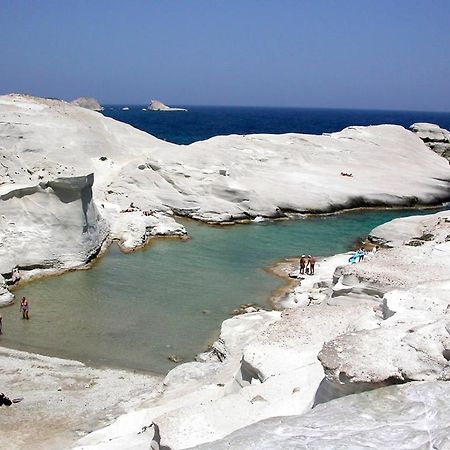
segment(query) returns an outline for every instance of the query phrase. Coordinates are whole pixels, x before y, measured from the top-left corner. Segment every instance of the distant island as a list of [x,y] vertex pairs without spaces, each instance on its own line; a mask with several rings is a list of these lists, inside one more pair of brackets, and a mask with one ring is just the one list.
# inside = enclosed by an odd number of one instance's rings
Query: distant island
[[173,108],[168,106],[157,100],[151,100],[150,105],[149,103],[148,110],[151,111],[188,111],[187,109],[179,108]]
[[72,104],[88,109],[95,111],[101,111],[104,109],[103,108],[95,98],[89,97],[79,97],[71,102]]

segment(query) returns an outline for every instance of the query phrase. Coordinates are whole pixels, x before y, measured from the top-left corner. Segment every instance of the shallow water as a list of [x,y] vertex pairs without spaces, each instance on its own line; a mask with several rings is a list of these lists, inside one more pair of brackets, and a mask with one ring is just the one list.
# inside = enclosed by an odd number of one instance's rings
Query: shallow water
[[186,241],[157,239],[144,250],[131,254],[122,254],[115,245],[91,270],[71,272],[62,276],[37,280],[15,291],[17,296],[28,296],[30,303],[30,321],[21,320],[18,303],[2,309],[4,335],[0,337],[1,345],[97,364],[147,370],[158,373],[165,373],[175,365],[166,358],[172,353],[189,360],[205,349],[218,333],[222,321],[228,317],[232,309],[243,303],[258,303],[266,308],[272,291],[283,285],[283,281],[264,271],[278,259],[303,253],[321,256],[347,251],[358,237],[365,237],[372,228],[396,217],[434,212],[398,210],[394,211],[360,211],[324,217],[224,227],[213,227],[190,221],[184,222],[191,238]]

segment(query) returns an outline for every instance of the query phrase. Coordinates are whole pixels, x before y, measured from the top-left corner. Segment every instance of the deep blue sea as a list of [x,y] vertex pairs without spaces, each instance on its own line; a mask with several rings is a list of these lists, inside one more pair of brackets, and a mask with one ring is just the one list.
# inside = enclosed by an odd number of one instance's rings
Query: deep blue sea
[[[319,134],[339,131],[348,126],[355,125],[397,124],[407,127],[416,122],[427,122],[437,124],[446,129],[450,129],[450,113],[367,110],[285,108],[184,106],[189,112],[163,112],[143,111],[144,105],[137,106],[123,105],[105,105],[104,115],[130,124],[135,127],[167,141],[179,144],[187,144],[219,135],[264,133],[277,134],[294,132],[312,134]],[[130,107],[127,111],[122,110],[123,107]]]

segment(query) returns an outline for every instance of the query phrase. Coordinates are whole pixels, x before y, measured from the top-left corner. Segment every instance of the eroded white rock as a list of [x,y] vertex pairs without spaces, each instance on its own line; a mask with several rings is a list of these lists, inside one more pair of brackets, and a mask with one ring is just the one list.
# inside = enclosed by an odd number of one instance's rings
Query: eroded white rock
[[448,419],[450,412],[450,383],[440,382],[427,382],[392,386],[361,394],[349,396],[326,403],[301,416],[274,417],[243,428],[220,440],[193,447],[192,450],[219,450],[238,449],[242,450],[281,449],[336,449],[359,450],[363,448],[391,449],[432,448],[443,450],[450,448],[450,430]]
[[[450,334],[449,330],[450,314],[448,295],[450,291],[450,253],[447,249],[450,232],[450,212],[446,211],[436,214],[398,219],[376,228],[370,233],[378,240],[389,244],[393,247],[377,252],[369,261],[339,269],[341,273],[359,280],[357,287],[366,286],[371,287],[376,286],[381,290],[387,290],[378,309],[382,320],[377,328],[344,334],[326,343],[319,355],[329,381],[338,384],[378,383],[415,380],[448,380],[450,376]],[[419,241],[419,246],[410,244]],[[351,292],[356,286],[350,286]]]
[[448,130],[440,128],[438,125],[427,123],[416,123],[410,126],[410,128],[425,144],[438,154],[450,160],[450,133]]
[[4,189],[0,197],[2,212],[0,219],[0,233],[2,245],[0,247],[0,273],[9,273],[15,266],[22,270],[43,269],[61,270],[81,266],[95,257],[102,247],[109,234],[109,227],[97,209],[92,199],[93,174],[85,176],[56,178],[50,181],[19,186],[13,184],[8,192]]

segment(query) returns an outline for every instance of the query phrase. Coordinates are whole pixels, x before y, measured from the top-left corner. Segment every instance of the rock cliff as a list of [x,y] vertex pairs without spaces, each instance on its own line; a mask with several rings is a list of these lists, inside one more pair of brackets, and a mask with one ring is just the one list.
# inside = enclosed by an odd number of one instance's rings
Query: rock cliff
[[[31,183],[20,185],[14,184],[7,191],[4,185],[0,195],[1,214],[0,219],[0,233],[1,237],[0,254],[0,272],[9,281],[13,276],[13,269],[31,276],[37,272],[50,272],[79,267],[93,259],[100,251],[109,234],[109,226],[99,213],[92,199],[93,173],[86,176],[57,178],[35,184]],[[11,297],[5,293],[4,302],[8,301]]]

